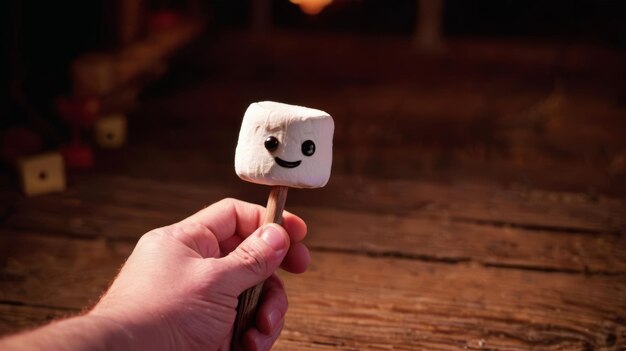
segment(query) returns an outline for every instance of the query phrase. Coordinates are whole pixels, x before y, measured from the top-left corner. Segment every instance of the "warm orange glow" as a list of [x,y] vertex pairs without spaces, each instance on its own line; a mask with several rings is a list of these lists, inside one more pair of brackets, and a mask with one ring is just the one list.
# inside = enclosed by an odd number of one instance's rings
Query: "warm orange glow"
[[316,15],[320,13],[326,6],[330,4],[334,0],[291,0],[289,1],[299,6],[303,12],[309,15]]

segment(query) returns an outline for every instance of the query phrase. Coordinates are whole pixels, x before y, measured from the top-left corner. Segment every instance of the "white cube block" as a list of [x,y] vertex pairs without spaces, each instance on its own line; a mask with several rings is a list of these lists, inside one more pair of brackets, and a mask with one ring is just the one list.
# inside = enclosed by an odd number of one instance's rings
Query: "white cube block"
[[251,104],[244,115],[235,155],[235,169],[238,176],[243,179],[258,184],[287,186],[299,188],[315,188],[325,186],[329,179],[332,165],[332,141],[334,129],[334,122],[331,116],[324,111],[298,106],[268,101]]
[[18,160],[18,170],[20,175],[23,191],[26,195],[30,196],[55,192],[64,191],[66,183],[64,166],[62,156],[58,153],[47,153]]
[[94,128],[95,138],[98,145],[103,148],[118,148],[124,145],[126,139],[127,121],[126,117],[121,114],[114,114],[99,118],[96,122]]

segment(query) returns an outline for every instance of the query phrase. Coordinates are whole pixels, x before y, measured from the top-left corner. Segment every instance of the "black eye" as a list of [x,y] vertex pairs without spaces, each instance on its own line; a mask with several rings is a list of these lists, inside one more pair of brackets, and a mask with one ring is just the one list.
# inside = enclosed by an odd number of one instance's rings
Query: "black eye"
[[270,136],[265,139],[264,144],[265,148],[270,152],[276,150],[278,147],[279,143],[278,139],[272,136]]
[[310,140],[306,140],[306,141],[302,143],[301,148],[303,155],[308,156],[312,156],[315,152],[315,144],[314,142]]

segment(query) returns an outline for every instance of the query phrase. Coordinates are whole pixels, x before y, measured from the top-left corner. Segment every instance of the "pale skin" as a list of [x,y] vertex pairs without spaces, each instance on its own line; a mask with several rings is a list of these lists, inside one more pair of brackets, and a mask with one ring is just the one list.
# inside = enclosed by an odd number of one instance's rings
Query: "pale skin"
[[306,234],[306,224],[298,217],[285,211],[283,226],[275,224],[262,225],[264,207],[232,199],[225,199],[208,207],[178,223],[151,231],[143,235],[111,286],[93,309],[82,315],[54,322],[40,328],[0,339],[0,349],[5,350],[229,350],[238,297],[242,292],[266,279],[256,317],[256,325],[245,332],[244,343],[247,350],[269,350],[280,334],[287,309],[287,297],[282,283],[274,273],[279,267],[289,272],[300,273],[305,272],[310,260],[308,249],[301,242]]

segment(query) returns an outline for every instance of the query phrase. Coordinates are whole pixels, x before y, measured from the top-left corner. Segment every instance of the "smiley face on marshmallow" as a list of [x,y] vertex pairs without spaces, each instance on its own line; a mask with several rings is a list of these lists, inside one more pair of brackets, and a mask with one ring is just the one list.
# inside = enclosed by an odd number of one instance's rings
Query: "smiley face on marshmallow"
[[244,114],[235,155],[235,169],[238,176],[243,179],[258,184],[286,186],[300,188],[315,188],[325,186],[329,179],[332,165],[332,141],[334,130],[334,121],[329,114],[321,110],[269,101],[252,103]]

